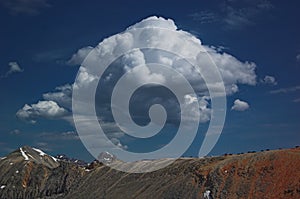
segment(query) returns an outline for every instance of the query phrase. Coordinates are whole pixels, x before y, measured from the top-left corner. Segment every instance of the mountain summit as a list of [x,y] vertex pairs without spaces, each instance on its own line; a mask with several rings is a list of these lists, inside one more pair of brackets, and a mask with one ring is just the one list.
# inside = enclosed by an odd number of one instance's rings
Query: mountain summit
[[57,159],[45,153],[41,150],[36,148],[32,148],[28,146],[23,146],[25,147],[22,147],[8,155],[4,160],[9,161],[12,163],[24,163],[33,162],[37,164],[41,164],[51,169],[56,168],[60,165]]
[[226,155],[217,157],[195,158],[180,158],[167,167],[150,173],[138,174],[130,174],[114,170],[98,161],[94,161],[93,163],[83,166],[74,162],[54,158],[37,149],[25,146],[0,159],[0,199],[23,198],[53,198],[80,198],[112,198],[116,199],[121,198],[171,198],[228,199],[254,199],[258,198],[271,199],[291,199],[300,198],[300,148],[258,152],[257,153],[251,152],[245,154],[233,155]]
[[76,164],[64,162],[45,153],[41,150],[36,148],[32,148],[27,145],[16,150],[4,157],[0,158],[0,199],[29,198],[45,198],[49,196],[52,198],[65,193],[75,181],[82,176],[83,168],[81,168]]

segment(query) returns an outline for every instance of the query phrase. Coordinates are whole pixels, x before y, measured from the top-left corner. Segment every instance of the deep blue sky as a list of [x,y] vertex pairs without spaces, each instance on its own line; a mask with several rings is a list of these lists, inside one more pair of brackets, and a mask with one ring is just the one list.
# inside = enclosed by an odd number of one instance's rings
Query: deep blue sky
[[[77,50],[86,46],[95,46],[105,38],[124,30],[129,26],[149,16],[155,15],[173,19],[179,28],[194,34],[206,45],[221,46],[224,51],[243,61],[250,61],[256,63],[257,85],[253,86],[241,85],[238,93],[228,96],[228,110],[225,127],[220,139],[211,154],[235,153],[253,150],[284,148],[293,147],[300,144],[300,78],[300,25],[299,1],[264,1],[260,0],[252,1],[178,1],[49,1],[43,0],[24,3],[17,0],[11,2],[1,1],[0,8],[0,19],[1,23],[0,34],[0,90],[1,94],[0,109],[0,155],[4,155],[16,148],[23,145],[32,145],[43,149],[54,155],[58,153],[65,153],[73,157],[90,160],[90,156],[81,143],[71,132],[76,131],[67,121],[60,119],[40,119],[34,124],[22,121],[16,117],[16,112],[26,104],[33,104],[41,100],[44,93],[54,91],[55,87],[69,83],[73,83],[78,70],[78,66],[71,66],[66,63]],[[250,108],[244,111],[234,111],[230,110],[235,99],[240,99],[248,102]],[[185,155],[196,155],[199,147],[196,142]],[[264,83],[260,81],[267,75],[274,77],[277,83]],[[11,62],[16,62],[22,70],[9,73]]]

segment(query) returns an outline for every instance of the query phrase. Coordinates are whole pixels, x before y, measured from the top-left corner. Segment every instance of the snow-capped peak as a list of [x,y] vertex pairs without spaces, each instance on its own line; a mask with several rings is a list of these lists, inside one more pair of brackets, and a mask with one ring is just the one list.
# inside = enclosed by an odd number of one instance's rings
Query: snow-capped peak
[[58,161],[59,160],[47,154],[40,149],[36,148],[33,148],[28,146],[24,146],[19,148],[19,154],[21,154],[25,161],[33,161],[37,163],[47,165],[50,167],[55,167],[59,165]]

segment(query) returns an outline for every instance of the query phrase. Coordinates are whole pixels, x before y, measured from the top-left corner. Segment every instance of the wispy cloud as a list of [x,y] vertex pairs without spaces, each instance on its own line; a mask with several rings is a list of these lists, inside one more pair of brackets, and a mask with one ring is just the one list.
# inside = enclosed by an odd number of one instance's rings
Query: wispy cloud
[[299,62],[300,64],[300,55],[299,53],[296,57],[297,62]]
[[213,10],[204,10],[189,15],[193,20],[198,21],[202,24],[208,23],[212,23],[216,22],[223,23],[224,27],[229,28],[239,28],[247,26],[255,25],[257,23],[258,19],[261,15],[274,8],[274,6],[271,2],[264,0],[252,0],[254,1],[244,0],[239,1],[235,0],[227,1],[222,2],[219,6],[219,10],[211,11]]
[[9,76],[14,73],[20,73],[24,71],[17,62],[10,62],[8,63],[9,69],[5,74],[5,75],[0,76],[0,80],[2,78],[5,78]]
[[286,93],[296,92],[294,91],[300,90],[300,86],[295,86],[293,87],[283,88],[270,91],[271,94],[275,94]]
[[275,78],[275,77],[268,75],[267,75],[262,79],[260,81],[261,83],[266,84],[273,85],[277,85],[278,83]]
[[51,147],[50,144],[46,142],[38,142],[34,144],[36,148],[38,148],[44,151],[51,152],[49,151],[53,151],[52,145]]
[[298,103],[300,102],[300,98],[296,98],[298,99],[294,99],[293,102]]
[[50,152],[62,147],[60,143],[62,143],[59,141],[65,142],[63,143],[77,141],[79,140],[79,138],[78,134],[74,131],[70,130],[72,131],[58,132],[55,131],[51,132],[42,132],[36,135],[35,139],[35,143],[32,145],[35,147],[43,150],[44,151]]
[[0,151],[2,152],[6,152],[4,153],[10,152],[14,150],[14,148],[12,148],[9,144],[4,142],[0,142]]
[[76,132],[72,131],[68,131],[64,132],[43,132],[39,134],[39,137],[44,139],[42,140],[46,140],[48,141],[53,140],[51,141],[60,140],[79,140],[79,137]]
[[33,61],[41,63],[46,62],[53,62],[60,63],[63,58],[65,53],[63,49],[56,50],[55,48],[55,50],[45,51],[40,52],[36,53],[33,57]]
[[212,23],[220,20],[218,15],[217,14],[213,12],[208,10],[204,10],[204,11],[197,12],[189,15],[194,21],[198,21],[202,24]]
[[35,15],[39,14],[41,9],[43,8],[50,7],[50,4],[46,1],[48,0],[0,0],[0,3],[1,5],[9,10],[10,14],[15,15],[23,14],[30,15]]
[[15,129],[11,131],[8,133],[12,135],[17,135],[21,134],[21,131],[19,129]]
[[229,27],[233,28],[237,28],[245,26],[254,25],[256,24],[256,20],[259,16],[267,11],[271,10],[274,6],[269,1],[263,0],[256,0],[250,1],[246,0],[240,1],[232,0],[234,1],[226,1],[223,5],[222,7],[225,14],[224,19],[225,24]]

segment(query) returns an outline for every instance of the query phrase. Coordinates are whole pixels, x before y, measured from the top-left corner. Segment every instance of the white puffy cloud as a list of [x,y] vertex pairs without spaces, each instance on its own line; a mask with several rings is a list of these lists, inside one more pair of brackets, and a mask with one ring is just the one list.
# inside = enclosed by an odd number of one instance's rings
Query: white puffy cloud
[[[130,32],[124,32],[116,35],[103,41],[101,47],[96,47],[100,55],[117,55],[120,49],[126,49],[130,50],[133,45],[137,42],[141,43],[145,41],[154,45],[152,46],[167,46],[174,45],[176,52],[180,51],[184,55],[190,59],[198,59],[195,57],[191,57],[193,51],[198,51],[202,48],[205,48],[217,66],[222,76],[227,94],[231,95],[238,92],[238,84],[256,85],[256,64],[252,62],[242,62],[233,56],[218,49],[212,46],[203,45],[201,41],[187,32],[178,29],[173,20],[158,17],[150,17],[128,28],[127,30],[146,27],[158,27],[176,31],[184,32],[187,40],[190,40],[192,45],[187,46],[182,40],[175,37],[167,32],[155,32],[151,29],[143,31],[143,35],[134,35]],[[153,63],[167,64],[185,76],[185,78],[189,80],[198,93],[202,93],[208,90],[205,83],[193,66],[189,65],[183,60],[175,56],[157,51],[146,51],[136,50],[125,55],[122,59],[123,68],[119,68],[119,71],[129,71],[132,67],[146,63],[149,59]],[[142,81],[147,81],[150,77],[159,78],[163,81],[172,81],[176,84],[177,80],[167,76],[167,75],[162,76],[158,74],[151,74],[147,67],[140,68],[132,79]],[[92,74],[83,67],[81,68],[82,72],[78,75],[82,75],[84,80],[90,77],[91,81],[96,78]],[[119,77],[111,73],[109,79],[113,76],[115,78]],[[215,85],[217,90],[218,86],[219,85]],[[80,49],[84,50],[85,48]]]
[[97,80],[97,77],[94,75],[88,72],[86,68],[84,67],[80,67],[79,70],[77,80],[77,84],[73,85],[76,87],[86,87],[92,83],[93,82]]
[[[173,20],[159,17],[150,17],[130,27],[126,31],[109,38],[103,40],[101,47],[97,46],[96,50],[102,55],[109,54],[113,55],[118,53],[120,49],[130,51],[135,42],[146,42],[151,43],[155,46],[162,45],[174,45],[174,47],[189,59],[198,59],[192,56],[194,51],[198,51],[201,47],[207,51],[219,70],[223,79],[227,95],[231,95],[239,91],[238,84],[256,85],[256,75],[255,71],[256,65],[252,62],[242,62],[233,56],[218,49],[212,46],[203,45],[200,40],[187,32],[178,29]],[[155,63],[165,64],[171,67],[183,75],[191,84],[199,96],[197,96],[198,102],[202,103],[201,113],[206,113],[201,115],[206,116],[200,121],[208,121],[210,109],[209,107],[207,87],[205,83],[193,66],[189,65],[186,61],[175,56],[159,51],[143,51],[138,49],[126,54],[120,58],[120,65],[115,67],[110,67],[107,75],[102,83],[102,98],[111,93],[107,90],[111,90],[112,83],[117,81],[125,72],[129,73],[128,77],[133,81],[143,82],[144,81],[154,80],[162,83],[170,81],[179,88],[181,85],[173,76],[166,74],[159,74],[151,71],[147,66],[137,68],[134,66],[142,65],[148,62]],[[54,92],[45,93],[43,97],[45,101],[52,101],[66,110],[71,110],[72,86],[68,84],[57,88]],[[128,31],[135,28],[144,28],[147,27],[160,27],[160,28],[183,32],[186,40],[191,41],[188,45],[172,35],[162,31],[153,32],[153,29],[145,29],[141,35],[135,35]],[[87,86],[96,81],[98,77],[92,74],[93,71],[88,71],[86,67],[80,67],[76,86]],[[88,46],[78,50],[67,63],[72,64],[81,64],[86,55],[91,52],[92,47]],[[106,101],[100,101],[98,106],[103,108],[103,110],[107,110],[107,106],[111,104]],[[145,106],[146,102],[152,99],[145,98],[141,106]],[[217,90],[220,85],[216,83],[213,87]],[[171,109],[176,110],[172,105],[168,105]],[[36,113],[34,117],[39,117]],[[139,110],[143,107],[137,107]],[[105,119],[105,114],[102,119]]]
[[244,111],[248,109],[249,109],[250,106],[249,105],[247,102],[239,100],[240,99],[236,99],[234,102],[234,104],[231,109],[237,111]]
[[[204,123],[210,120],[211,114],[211,110],[209,107],[209,98],[205,96],[200,98],[190,95],[186,95],[184,96],[185,102],[183,108],[192,112],[192,115],[201,117],[200,118],[199,122]],[[199,113],[196,109],[195,111],[194,107],[191,104],[195,102],[198,102],[200,111]],[[192,120],[196,118],[196,117],[192,118],[189,118],[189,120]],[[201,113],[200,114],[200,115],[197,114]]]
[[56,102],[52,101],[39,101],[38,103],[29,105],[27,104],[25,104],[23,108],[19,110],[16,114],[17,117],[23,120],[28,121],[32,123],[35,123],[37,118],[55,119],[60,118],[67,114],[68,112],[67,110],[62,107],[59,106]]
[[[137,50],[125,55],[122,60],[123,65],[126,73],[127,71],[128,75],[127,77],[128,81],[136,81],[139,83],[147,82],[152,81],[159,82],[163,84],[165,80],[164,76],[161,74],[156,73],[152,73],[149,68],[145,65],[146,63],[144,55],[142,51],[140,50]],[[139,67],[134,67],[136,66],[141,66]]]
[[[186,57],[186,60],[173,54],[151,49],[136,49],[122,56],[106,70],[99,82],[99,87],[96,94],[96,103],[97,112],[101,113],[98,119],[102,122],[101,126],[109,134],[108,138],[121,140],[123,135],[111,119],[112,115],[107,113],[111,105],[110,100],[111,93],[114,85],[124,74],[128,73],[129,81],[145,82],[152,81],[163,83],[168,82],[175,87],[180,89],[181,85],[176,76],[168,73],[160,73],[153,71],[148,66],[136,67],[147,63],[157,63],[168,66],[184,76],[190,83],[196,92],[196,96],[186,93],[183,106],[185,109],[189,109],[190,105],[193,101],[197,100],[199,104],[200,114],[200,122],[205,122],[209,121],[211,116],[210,99],[206,84],[197,71],[187,60],[199,61],[203,65],[201,69],[205,70],[206,63],[201,62],[200,55],[195,58],[195,52],[205,49],[218,68],[223,79],[226,91],[226,95],[232,95],[239,91],[238,85],[242,84],[249,85],[256,85],[255,63],[239,60],[235,57],[211,46],[203,45],[199,39],[187,32],[178,29],[173,20],[159,17],[150,17],[126,29],[126,31],[103,40],[100,45],[95,48],[95,52],[102,56],[115,56],[122,51],[128,51],[138,44],[149,43],[153,46],[168,46]],[[180,119],[176,115],[180,113],[177,102],[163,90],[156,89],[152,91],[143,93],[138,93],[136,97],[133,97],[133,108],[137,114],[137,118],[148,118],[147,108],[154,104],[163,104],[166,110],[170,110],[172,121]],[[56,88],[54,92],[48,92],[43,95],[44,100],[56,103],[57,107],[61,108],[65,111],[71,109],[72,105],[72,85],[66,85]],[[93,73],[92,69],[81,66],[77,77],[77,81],[73,88],[81,87],[85,87],[98,81],[98,77]],[[21,118],[28,118],[34,122],[38,117],[51,118],[48,114],[41,114],[34,105],[26,105],[16,114]],[[88,46],[77,51],[68,62],[68,64],[77,65],[81,64],[86,55],[91,52],[91,47]],[[82,103],[82,121],[86,122],[89,121],[90,114],[85,112],[85,105]],[[129,31],[136,28],[144,28],[140,35],[135,35],[133,31]],[[183,39],[170,34],[173,30],[182,33]],[[212,85],[215,89],[220,89],[220,82]],[[91,135],[86,135],[88,140],[97,140]],[[91,124],[87,124],[86,128],[95,129]],[[91,54],[90,53],[89,59],[98,59]],[[144,27],[158,27],[162,29],[153,29]],[[197,110],[190,111],[197,114]],[[114,143],[122,144],[115,140]],[[94,146],[99,146],[96,142]],[[163,31],[167,29],[172,31]],[[192,120],[195,118],[188,118]]]
[[80,49],[75,53],[72,56],[67,62],[67,64],[72,65],[81,65],[81,64],[83,61],[93,48],[94,47],[88,46],[86,47],[84,47]]
[[[186,121],[192,121],[199,117],[202,123],[209,121],[211,117],[211,111],[209,95],[205,81],[199,74],[196,68],[186,61],[198,62],[201,71],[212,65],[207,62],[207,59],[201,59],[205,49],[218,68],[223,79],[227,95],[232,95],[238,91],[238,85],[242,84],[249,85],[256,85],[256,64],[252,62],[238,60],[237,58],[214,47],[203,45],[199,39],[187,32],[178,29],[173,20],[157,17],[150,17],[134,25],[129,27],[126,31],[103,40],[89,56],[88,63],[92,63],[99,56],[118,57],[115,61],[104,73],[99,82],[96,98],[98,116],[102,122],[101,127],[106,123],[113,123],[112,116],[108,111],[113,104],[110,103],[111,90],[121,77],[126,74],[128,81],[143,82],[148,82],[152,80],[163,84],[168,82],[179,90],[182,86],[178,78],[171,73],[164,73],[163,68],[158,72],[152,69],[144,63],[156,63],[165,65],[183,75],[194,88],[196,95],[191,95],[191,93],[186,93],[182,108],[189,111],[195,117],[183,118]],[[165,91],[157,89],[152,90],[147,86],[147,92],[136,93],[131,100],[131,104],[134,104],[131,108],[132,119],[138,123],[142,120],[149,120],[149,107],[154,104],[162,104],[168,113],[169,124],[180,122],[180,108],[177,101],[173,99],[175,97],[166,94]],[[86,68],[83,63],[80,69],[77,81],[74,88],[89,84],[98,78],[94,73],[101,64],[95,64],[96,68],[90,67]],[[168,46],[171,52],[178,52],[187,59],[184,59],[169,52],[161,51],[161,46]],[[92,134],[85,138],[91,146],[100,146],[92,141],[97,139]],[[145,42],[154,48],[152,49],[137,49],[136,46],[144,46]],[[196,100],[199,102],[199,110],[193,110],[191,103]],[[82,105],[82,113],[82,118],[87,118],[89,114]],[[220,82],[211,85],[217,90],[221,88]],[[172,31],[177,31],[181,33],[182,38],[177,37]],[[144,28],[141,32],[131,31],[137,28]],[[86,128],[96,128],[93,124],[89,124]],[[128,53],[119,57],[119,53],[124,51]],[[234,108],[234,110],[245,110],[245,108]],[[111,125],[103,131],[109,131],[109,127],[115,129]],[[159,27],[154,29],[147,27]],[[87,129],[87,132],[94,132]],[[194,53],[199,51],[199,55]],[[125,88],[122,92],[127,92]],[[118,112],[123,112],[123,108]],[[102,146],[106,146],[104,142]]]
[[255,63],[246,61],[247,62],[242,62],[238,60],[238,59],[227,53],[218,51],[218,50],[213,47],[211,47],[205,46],[205,47],[212,59],[214,61],[218,68],[220,72],[224,82],[226,91],[228,95],[234,94],[234,93],[238,92],[238,84],[256,85],[256,72],[255,74],[256,65]]
[[275,85],[279,84],[278,83],[275,78],[275,77],[267,75],[262,79],[261,78],[261,83],[266,84]]
[[63,107],[69,110],[71,110],[72,96],[72,87],[70,84],[66,84],[61,86],[56,87],[54,92],[50,92],[43,94],[43,99],[49,101],[53,101],[57,103],[58,105]]

